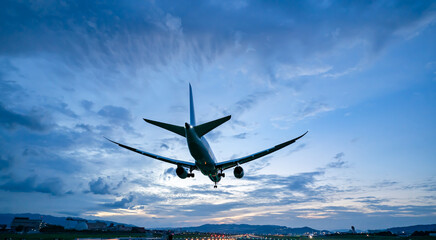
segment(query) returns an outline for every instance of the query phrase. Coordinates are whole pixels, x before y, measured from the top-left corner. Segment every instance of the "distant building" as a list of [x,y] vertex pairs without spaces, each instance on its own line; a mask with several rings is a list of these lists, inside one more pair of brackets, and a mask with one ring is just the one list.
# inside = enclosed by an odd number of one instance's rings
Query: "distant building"
[[67,220],[67,225],[66,223],[65,229],[70,230],[77,230],[79,231],[86,230],[88,229],[87,220],[81,219],[74,219],[70,217],[69,217],[65,220]]
[[139,233],[146,233],[147,232],[144,227],[132,227],[132,232]]
[[12,222],[11,225],[11,230],[17,232],[38,232],[45,224],[42,220],[34,219],[30,219],[27,217],[15,217]]
[[88,230],[97,231],[102,231],[107,229],[107,224],[104,222],[96,221],[98,222],[87,222],[87,224]]
[[4,232],[8,231],[7,226],[6,224],[0,224],[0,232]]
[[116,225],[115,227],[114,225],[114,230],[117,231],[132,231],[132,227],[127,226],[123,225]]

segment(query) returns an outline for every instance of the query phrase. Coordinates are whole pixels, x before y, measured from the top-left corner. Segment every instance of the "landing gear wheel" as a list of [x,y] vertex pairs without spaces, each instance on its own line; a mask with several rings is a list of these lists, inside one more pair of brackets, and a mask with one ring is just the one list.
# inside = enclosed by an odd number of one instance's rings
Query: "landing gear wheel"
[[217,188],[217,183],[215,182],[214,188]]
[[191,177],[193,178],[195,176],[194,173],[188,173],[189,174],[186,176]]
[[218,176],[221,177],[225,177],[225,173],[219,173]]

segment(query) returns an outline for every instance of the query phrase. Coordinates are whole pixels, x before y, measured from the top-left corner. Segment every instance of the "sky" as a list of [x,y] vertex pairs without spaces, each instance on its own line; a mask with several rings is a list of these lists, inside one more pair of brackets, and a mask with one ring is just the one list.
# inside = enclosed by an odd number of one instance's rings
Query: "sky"
[[[286,1],[146,1],[7,1],[0,1],[0,213],[34,213],[111,220],[150,228],[196,226],[208,223],[271,224],[292,227],[308,226],[318,229],[377,229],[398,226],[436,223],[436,38],[436,1],[332,1],[328,0]],[[184,138],[144,122],[142,117],[182,126],[189,119],[189,82],[193,87],[197,124],[232,114],[232,119],[206,135],[219,162],[257,152],[296,137],[308,130],[308,134],[297,142],[277,152],[244,165],[245,177],[237,180],[230,168],[215,190],[208,178],[197,171],[194,179],[178,179],[174,166],[134,153],[108,142],[104,137],[150,152],[181,160],[192,161]]]

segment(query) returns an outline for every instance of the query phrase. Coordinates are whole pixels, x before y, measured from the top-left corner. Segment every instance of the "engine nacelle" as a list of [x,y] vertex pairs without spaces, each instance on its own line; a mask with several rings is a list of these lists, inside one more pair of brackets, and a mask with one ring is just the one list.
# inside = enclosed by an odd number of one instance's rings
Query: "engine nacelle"
[[186,170],[184,167],[179,166],[178,168],[177,166],[176,173],[178,176],[179,177],[182,179],[183,179],[187,178],[188,174],[187,168]]
[[244,172],[242,167],[238,166],[234,168],[234,176],[239,179],[243,177],[244,176]]

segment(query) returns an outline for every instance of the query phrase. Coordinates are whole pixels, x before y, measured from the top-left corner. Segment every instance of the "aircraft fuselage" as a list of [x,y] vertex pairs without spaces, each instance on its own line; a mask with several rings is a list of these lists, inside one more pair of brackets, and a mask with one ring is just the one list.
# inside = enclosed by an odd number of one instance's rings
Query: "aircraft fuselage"
[[195,163],[198,169],[205,175],[209,177],[212,181],[216,183],[221,180],[221,176],[218,175],[219,171],[216,167],[216,159],[207,141],[204,136],[200,138],[195,131],[195,129],[189,124],[185,122],[186,137],[188,146],[191,156],[195,159]]

